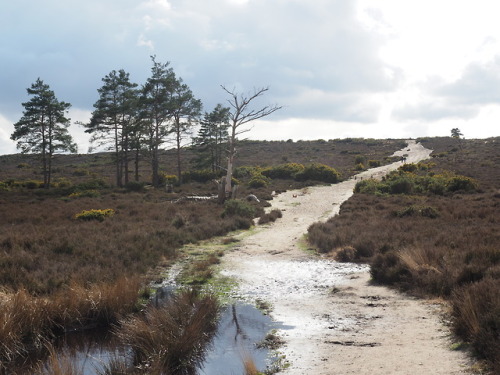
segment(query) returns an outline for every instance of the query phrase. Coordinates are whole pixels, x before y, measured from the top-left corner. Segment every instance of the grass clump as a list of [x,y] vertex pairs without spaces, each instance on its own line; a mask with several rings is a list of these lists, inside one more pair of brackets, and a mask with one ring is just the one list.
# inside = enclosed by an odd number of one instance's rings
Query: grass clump
[[160,374],[192,374],[197,366],[203,362],[208,344],[215,333],[220,308],[216,298],[211,295],[201,295],[198,291],[186,289],[182,291],[169,300],[165,306],[148,308],[143,316],[127,319],[121,322],[120,327],[116,332],[121,341],[130,346],[133,352],[135,367],[148,368],[147,373]]

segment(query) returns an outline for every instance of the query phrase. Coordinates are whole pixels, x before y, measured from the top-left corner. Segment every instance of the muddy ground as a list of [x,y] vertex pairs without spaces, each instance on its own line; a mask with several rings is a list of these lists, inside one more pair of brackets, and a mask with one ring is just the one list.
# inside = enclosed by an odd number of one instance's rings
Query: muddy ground
[[[338,263],[304,251],[303,236],[312,223],[326,219],[338,213],[340,205],[351,196],[356,181],[362,178],[379,177],[400,166],[399,162],[361,173],[354,179],[330,186],[316,187],[282,193],[272,201],[273,207],[283,210],[283,218],[268,226],[261,227],[251,236],[242,237],[241,241],[225,258],[222,273],[239,279],[239,293],[251,300],[264,300],[272,305],[272,317],[286,326],[278,333],[287,343],[280,349],[290,364],[284,374],[356,374],[360,375],[419,374],[466,374],[471,364],[465,353],[451,350],[452,340],[449,329],[442,319],[443,304],[437,302],[414,299],[387,288],[370,284],[369,266]],[[431,151],[410,140],[407,147],[394,155],[406,156],[406,162],[417,162],[428,158]]]

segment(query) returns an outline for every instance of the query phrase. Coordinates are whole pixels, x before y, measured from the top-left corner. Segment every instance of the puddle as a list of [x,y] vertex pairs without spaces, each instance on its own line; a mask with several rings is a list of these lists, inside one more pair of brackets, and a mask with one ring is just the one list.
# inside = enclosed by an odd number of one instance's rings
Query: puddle
[[[370,266],[350,263],[340,263],[323,259],[315,260],[268,260],[253,259],[245,261],[245,274],[251,275],[252,280],[239,284],[238,293],[245,299],[251,301],[257,299],[275,301],[286,296],[287,299],[298,298],[324,293],[325,289],[344,284],[350,275],[368,270]],[[241,277],[241,272],[224,270],[220,273],[225,276],[232,277],[237,279]]]
[[[199,375],[223,375],[244,374],[243,360],[251,358],[260,372],[273,365],[274,360],[269,349],[259,347],[257,344],[263,341],[268,333],[274,329],[287,329],[283,325],[274,321],[252,305],[239,303],[227,306],[222,311],[215,337],[207,348],[206,358],[201,367],[195,373]],[[93,375],[104,373],[104,369],[113,359],[122,358],[130,358],[132,354],[130,349],[122,345],[110,334],[104,334],[97,331],[93,332],[68,334],[61,339],[57,346],[60,357],[70,361],[81,375]],[[165,293],[169,294],[170,290]]]
[[221,315],[217,332],[213,342],[209,350],[205,362],[197,374],[204,375],[223,375],[244,374],[243,360],[248,359],[252,359],[258,369],[263,372],[268,366],[272,366],[276,359],[271,356],[270,350],[264,348],[260,348],[256,345],[263,341],[267,333],[274,329],[288,329],[280,323],[274,322],[268,315],[263,315],[261,311],[248,304],[235,304],[226,307]]

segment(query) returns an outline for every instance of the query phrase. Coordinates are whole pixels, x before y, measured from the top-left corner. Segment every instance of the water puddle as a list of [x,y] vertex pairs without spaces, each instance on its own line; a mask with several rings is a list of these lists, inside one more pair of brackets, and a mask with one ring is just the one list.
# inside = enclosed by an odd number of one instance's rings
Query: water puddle
[[[206,358],[196,373],[200,375],[223,375],[244,374],[244,360],[250,359],[261,372],[273,366],[276,359],[269,348],[258,344],[263,342],[269,332],[275,329],[287,329],[282,324],[275,322],[269,317],[253,306],[248,304],[239,303],[223,307],[215,337],[207,348]],[[131,358],[132,354],[130,349],[122,345],[110,334],[103,334],[97,331],[91,332],[67,334],[58,343],[57,348],[60,358],[64,358],[64,362],[71,362],[80,375],[94,375],[104,373],[107,365],[116,359]],[[167,295],[172,291],[167,289],[163,292]]]

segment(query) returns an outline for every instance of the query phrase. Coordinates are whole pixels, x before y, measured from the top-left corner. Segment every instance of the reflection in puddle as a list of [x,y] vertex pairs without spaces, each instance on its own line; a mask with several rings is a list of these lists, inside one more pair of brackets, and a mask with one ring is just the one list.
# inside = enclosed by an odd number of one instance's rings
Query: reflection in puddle
[[268,365],[270,367],[275,359],[270,357],[270,351],[265,348],[258,347],[257,344],[263,341],[267,333],[274,329],[286,329],[283,325],[273,321],[269,316],[263,315],[261,311],[250,305],[246,304],[235,304],[225,308],[220,319],[217,332],[212,345],[207,354],[206,360],[198,373],[201,375],[207,375],[218,374],[223,375],[240,374],[244,373],[243,361],[246,359],[252,359],[259,371],[264,371]]

